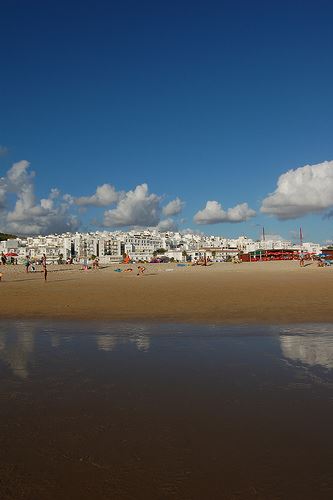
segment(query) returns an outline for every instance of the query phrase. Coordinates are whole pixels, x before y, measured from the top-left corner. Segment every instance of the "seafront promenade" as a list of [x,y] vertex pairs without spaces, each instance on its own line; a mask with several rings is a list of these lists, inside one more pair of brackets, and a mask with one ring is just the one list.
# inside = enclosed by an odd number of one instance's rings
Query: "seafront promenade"
[[[209,267],[178,267],[174,264],[148,264],[143,276],[136,276],[136,266],[115,265],[96,270],[83,271],[79,265],[49,266],[48,282],[44,283],[41,272],[25,273],[22,266],[7,266],[2,269],[3,279],[0,285],[2,300],[2,318],[39,318],[83,320],[130,320],[220,323],[265,323],[269,324],[321,322],[333,322],[333,312],[331,300],[333,292],[333,268],[319,268],[316,263],[310,263],[301,269],[297,261],[287,262],[266,262],[235,264],[217,263]],[[125,269],[132,266],[133,272],[113,272],[117,268]]]

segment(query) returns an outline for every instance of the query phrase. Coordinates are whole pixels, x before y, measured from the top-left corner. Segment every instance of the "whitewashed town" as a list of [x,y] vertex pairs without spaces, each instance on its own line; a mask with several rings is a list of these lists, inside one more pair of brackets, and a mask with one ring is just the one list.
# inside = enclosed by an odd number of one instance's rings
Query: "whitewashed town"
[[15,263],[22,263],[27,256],[31,259],[40,259],[44,254],[49,264],[64,263],[81,263],[85,260],[98,258],[101,264],[121,262],[125,255],[130,257],[132,262],[149,262],[159,259],[178,262],[187,261],[194,262],[204,256],[213,262],[222,262],[236,259],[245,261],[275,259],[284,260],[298,257],[300,251],[309,256],[319,256],[323,250],[322,246],[318,243],[301,241],[297,245],[291,241],[267,237],[263,234],[257,241],[242,235],[237,238],[227,238],[220,236],[210,236],[186,232],[160,232],[156,230],[127,231],[126,232],[118,231],[114,232],[68,233],[10,239],[0,242],[0,252],[15,259]]

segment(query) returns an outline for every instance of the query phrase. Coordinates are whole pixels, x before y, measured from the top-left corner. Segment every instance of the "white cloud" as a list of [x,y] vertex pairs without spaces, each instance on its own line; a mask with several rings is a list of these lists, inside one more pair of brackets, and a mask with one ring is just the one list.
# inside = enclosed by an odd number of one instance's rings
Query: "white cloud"
[[299,217],[309,213],[323,212],[333,206],[333,161],[326,161],[322,163],[313,165],[308,165],[287,171],[279,177],[276,190],[262,201],[261,212],[267,214],[276,216],[279,219],[291,219]]
[[162,232],[175,231],[176,231],[178,230],[178,226],[176,222],[176,221],[171,218],[166,218],[168,219],[161,220],[157,226],[157,229]]
[[4,178],[0,178],[0,213],[5,209],[6,205],[6,201],[7,189],[6,185],[4,181]]
[[69,204],[69,205],[73,205],[75,201],[75,198],[71,195],[67,193],[62,196],[62,197],[64,201],[65,202]]
[[[23,160],[16,163],[10,168],[5,177],[0,179],[0,206],[2,210],[0,221],[1,225],[9,232],[25,235],[32,234],[44,234],[52,232],[60,232],[74,230],[78,228],[78,222],[75,216],[70,214],[68,210],[69,206],[66,202],[59,203],[58,199],[60,194],[58,190],[54,188],[50,191],[49,196],[36,202],[34,191],[34,172],[29,171],[29,162]],[[13,192],[16,196],[16,202],[12,209],[7,206],[7,195]]]
[[255,211],[248,207],[248,204],[246,203],[239,204],[232,208],[230,208],[226,211],[222,208],[221,204],[216,201],[207,201],[206,206],[204,209],[197,212],[194,217],[194,221],[198,224],[212,224],[228,222],[235,223],[243,222],[256,215]]
[[27,172],[30,163],[25,160],[21,161],[13,164],[4,177],[0,178],[0,210],[6,210],[7,195],[10,193],[16,193],[20,190],[26,185],[29,186],[32,182],[34,176],[34,172]]
[[181,233],[185,235],[191,235],[204,236],[205,234],[204,232],[196,229],[190,228],[186,228],[181,230]]
[[173,216],[178,214],[182,211],[185,204],[178,196],[177,198],[171,201],[164,207],[163,208],[163,213],[166,217]]
[[91,196],[83,196],[75,199],[75,204],[82,206],[95,206],[99,207],[111,205],[112,204],[118,202],[121,194],[117,192],[113,185],[108,184],[104,184],[97,187],[95,194]]
[[[162,209],[161,205],[162,197],[149,192],[147,184],[142,184],[127,192],[117,191],[115,187],[109,184],[104,184],[98,187],[93,195],[74,198],[71,194],[61,194],[57,188],[52,188],[47,196],[41,199],[36,199],[34,186],[35,178],[35,173],[30,170],[29,161],[23,160],[14,164],[0,180],[0,227],[7,231],[21,235],[55,233],[53,232],[73,231],[79,229],[79,222],[76,215],[92,206],[102,207],[114,203],[115,207],[104,212],[103,226],[112,228],[123,227],[157,227],[161,230],[177,230],[177,225],[173,218],[167,216],[161,221]],[[176,214],[180,212],[184,204],[178,197],[164,207],[164,212]]]
[[265,234],[265,240],[267,241],[271,241],[275,242],[279,241],[283,241],[285,238],[278,234]]
[[149,194],[147,184],[142,184],[137,186],[134,190],[129,191],[122,196],[115,208],[104,212],[104,218],[103,225],[107,227],[139,226],[143,227],[152,226],[156,226],[160,220],[160,202],[161,198],[155,194]]
[[7,173],[5,181],[9,192],[16,192],[20,189],[26,184],[30,184],[35,176],[35,172],[28,172],[28,167],[29,169],[30,163],[25,160],[21,160],[20,162],[14,163]]

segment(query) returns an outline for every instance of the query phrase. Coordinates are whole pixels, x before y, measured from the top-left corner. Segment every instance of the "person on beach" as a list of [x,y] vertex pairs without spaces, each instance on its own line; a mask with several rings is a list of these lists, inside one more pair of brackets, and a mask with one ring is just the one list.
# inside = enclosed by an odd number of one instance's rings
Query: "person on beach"
[[2,281],[3,274],[0,272],[0,281]]
[[3,265],[5,266],[7,262],[7,259],[4,253],[2,251],[1,256],[1,261],[2,265]]
[[304,255],[303,251],[300,252],[299,261],[300,267],[304,267]]
[[47,281],[47,276],[48,272],[47,269],[46,260],[45,260],[42,265],[43,269],[44,281]]
[[24,263],[25,269],[27,274],[29,271],[30,263],[29,256],[27,255],[25,260]]
[[144,274],[145,268],[144,266],[138,266],[138,271],[137,276],[142,275]]

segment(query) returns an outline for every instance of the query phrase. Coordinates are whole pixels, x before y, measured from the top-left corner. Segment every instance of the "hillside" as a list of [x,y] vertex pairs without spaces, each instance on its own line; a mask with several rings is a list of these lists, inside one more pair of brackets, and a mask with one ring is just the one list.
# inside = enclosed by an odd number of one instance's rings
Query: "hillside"
[[10,234],[0,232],[0,241],[3,241],[9,239],[16,239],[17,237],[17,236]]

